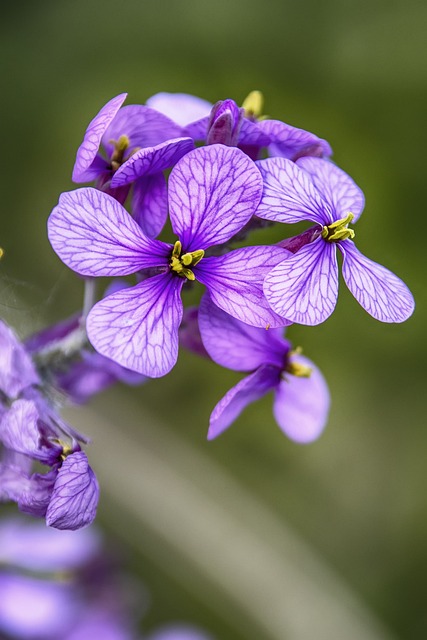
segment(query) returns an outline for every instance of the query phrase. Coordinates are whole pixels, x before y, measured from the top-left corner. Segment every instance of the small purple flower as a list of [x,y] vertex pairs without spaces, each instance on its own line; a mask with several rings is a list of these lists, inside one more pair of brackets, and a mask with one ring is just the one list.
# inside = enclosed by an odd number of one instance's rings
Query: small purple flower
[[244,110],[238,107],[233,100],[229,100],[220,101],[213,106],[209,119],[206,140],[207,145],[217,143],[224,144],[228,146],[237,146],[240,130],[243,122]]
[[47,474],[36,473],[30,476],[23,473],[23,481],[19,490],[6,496],[17,500],[20,510],[38,517],[46,517],[47,525],[62,529],[76,529],[86,526],[92,522],[95,516],[99,493],[99,487],[95,476],[88,463],[86,455],[75,440],[68,444],[63,442],[54,426],[44,420],[39,408],[33,400],[19,399],[14,402],[9,410],[3,417],[0,427],[0,440],[7,450],[24,455],[52,468]]
[[318,438],[326,425],[330,402],[328,387],[321,373],[311,361],[300,354],[298,350],[292,352],[290,343],[282,338],[282,329],[262,329],[251,327],[228,315],[213,305],[207,294],[202,299],[199,312],[199,326],[204,345],[211,358],[219,364],[227,368],[251,373],[228,392],[211,413],[208,440],[213,439],[229,427],[247,405],[259,399],[272,390],[275,395],[273,410],[277,424],[288,437],[299,443],[308,443]]
[[[315,326],[327,319],[335,308],[338,292],[338,268],[336,252],[337,246],[343,256],[343,277],[350,291],[367,312],[382,322],[403,322],[413,313],[414,301],[409,290],[401,280],[387,269],[368,259],[359,252],[352,241],[355,233],[347,227],[349,223],[357,221],[364,207],[364,197],[362,192],[348,175],[329,161],[316,158],[302,158],[295,163],[283,158],[270,158],[257,163],[264,178],[264,193],[256,215],[269,220],[285,223],[292,223],[309,220],[317,224],[317,234],[309,230],[305,237],[306,244],[272,270],[265,279],[264,290],[267,298],[275,312],[293,322]],[[292,250],[289,244],[281,243]]]
[[[141,105],[122,106],[127,94],[120,94],[106,104],[88,126],[83,141],[78,150],[73,173],[73,181],[79,183],[96,180],[96,186],[109,193],[121,203],[125,201],[132,183],[134,183],[132,210],[135,218],[148,236],[155,237],[162,230],[167,214],[167,204],[166,183],[162,172],[174,165],[179,158],[194,147],[192,139],[182,136],[182,128],[167,117],[151,108]],[[100,149],[104,151],[104,156],[99,153]]]
[[48,229],[50,242],[58,255],[69,267],[86,276],[122,276],[146,270],[150,276],[135,286],[115,293],[98,302],[89,313],[87,327],[89,339],[97,351],[129,369],[154,377],[165,375],[175,364],[178,352],[178,329],[184,312],[180,294],[185,281],[198,280],[208,288],[213,302],[228,313],[254,326],[276,326],[286,324],[268,306],[262,291],[262,282],[266,274],[288,254],[283,248],[262,246],[242,248],[220,256],[205,256],[205,251],[212,246],[225,243],[248,222],[255,212],[262,193],[262,179],[254,163],[238,149],[216,145],[193,150],[183,157],[172,171],[169,180],[169,205],[172,228],[179,239],[173,246],[147,237],[118,202],[102,192],[87,188],[64,194],[49,218]]

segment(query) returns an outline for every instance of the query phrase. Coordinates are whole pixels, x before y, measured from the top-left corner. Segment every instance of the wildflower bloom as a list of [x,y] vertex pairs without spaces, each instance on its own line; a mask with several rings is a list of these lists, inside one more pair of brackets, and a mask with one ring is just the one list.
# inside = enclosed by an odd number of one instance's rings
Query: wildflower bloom
[[[220,101],[213,105],[193,96],[182,94],[158,94],[147,100],[147,104],[167,115],[176,122],[185,125],[184,133],[197,141],[205,141],[209,144],[216,142],[237,146],[253,159],[259,159],[262,148],[267,148],[269,156],[281,156],[294,160],[303,156],[329,157],[332,153],[329,143],[310,132],[297,128],[278,120],[270,119],[262,115],[263,105],[263,97],[260,91],[251,91],[240,108],[232,99]],[[190,117],[195,114],[199,116],[192,121]],[[182,109],[186,116],[182,120]],[[221,132],[217,131],[222,123]]]
[[[99,492],[97,480],[88,463],[86,455],[80,448],[76,438],[84,441],[84,437],[79,435],[65,423],[60,418],[42,395],[39,387],[42,382],[25,348],[7,326],[0,322],[0,360],[5,363],[0,380],[0,390],[4,399],[1,405],[0,442],[3,446],[2,458],[0,462],[1,500],[14,500],[21,510],[39,517],[46,517],[47,524],[57,528],[76,529],[91,523],[95,516]],[[31,473],[33,460],[51,468],[46,474]]]
[[330,400],[328,388],[324,379],[317,367],[297,350],[292,352],[290,343],[282,337],[283,329],[263,329],[251,327],[232,317],[213,305],[206,294],[202,300],[199,311],[199,323],[201,335],[205,349],[213,360],[224,367],[238,371],[250,372],[250,374],[229,391],[211,413],[208,439],[213,439],[230,426],[248,404],[252,403],[271,391],[275,394],[273,410],[276,421],[282,431],[291,439],[300,443],[310,442],[318,437],[325,427],[329,410]]
[[89,188],[63,194],[48,221],[49,239],[55,251],[68,266],[84,276],[121,276],[139,272],[148,276],[134,287],[114,293],[97,303],[88,315],[87,324],[88,337],[97,351],[129,369],[154,377],[165,375],[175,364],[178,352],[178,329],[182,319],[183,307],[180,297],[183,284],[196,279],[207,287],[214,303],[228,313],[254,326],[276,326],[285,324],[268,306],[262,290],[264,276],[288,253],[282,248],[261,246],[241,248],[220,256],[205,256],[205,251],[214,245],[224,243],[245,225],[255,212],[262,193],[262,179],[254,163],[238,149],[217,145],[192,150],[181,159],[172,171],[169,180],[169,208],[173,232],[180,238],[172,245],[148,238],[121,205],[105,193]]
[[343,254],[343,277],[350,291],[366,311],[375,318],[384,322],[402,322],[410,316],[414,307],[413,297],[404,283],[387,269],[363,256],[353,243],[354,231],[348,228],[348,224],[357,221],[364,207],[364,194],[347,174],[330,162],[319,158],[301,158],[295,163],[283,158],[270,158],[257,163],[264,179],[264,194],[256,215],[275,222],[292,223],[309,220],[317,224],[317,232],[310,230],[305,236],[306,244],[301,246],[294,254],[272,269],[265,280],[264,289],[267,299],[276,312],[291,321],[309,325],[316,325],[326,320],[335,308],[338,292],[338,270],[336,248]]
[[[124,93],[117,96],[108,102],[93,119],[87,128],[83,141],[78,150],[73,171],[73,181],[79,183],[96,180],[96,186],[108,192],[122,203],[126,200],[131,184],[134,183],[132,206],[134,216],[148,236],[155,237],[162,230],[167,214],[167,205],[166,184],[163,171],[176,163],[179,158],[194,147],[192,139],[182,136],[182,128],[164,115],[146,106],[140,105],[121,106],[128,95]],[[102,147],[104,157],[99,153]]]

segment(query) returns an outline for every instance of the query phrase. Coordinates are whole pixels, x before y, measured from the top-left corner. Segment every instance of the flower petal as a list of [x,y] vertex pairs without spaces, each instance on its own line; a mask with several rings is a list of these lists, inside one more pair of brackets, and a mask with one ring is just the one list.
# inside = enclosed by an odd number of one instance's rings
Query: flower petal
[[267,276],[264,283],[264,291],[268,301],[276,313],[293,322],[309,325],[316,325],[326,320],[335,308],[338,292],[338,271],[336,253],[336,248],[333,243],[325,242],[321,237],[305,246],[275,267]]
[[321,194],[324,199],[329,203],[333,213],[334,220],[338,220],[343,218],[350,212],[354,214],[353,224],[359,218],[364,208],[365,200],[363,192],[356,184],[349,175],[330,161],[319,158],[313,158],[305,157],[297,160],[297,165],[309,173],[316,188]]
[[87,319],[88,338],[97,351],[129,369],[143,374],[149,377],[159,377],[168,373],[176,363],[178,352],[178,329],[182,318],[183,308],[180,295],[184,280],[169,273],[148,278],[132,288],[122,290],[105,298],[93,307]]
[[155,110],[143,105],[129,105],[120,109],[103,136],[102,143],[109,157],[110,157],[114,149],[114,142],[124,135],[129,139],[129,151],[131,152],[138,148],[151,147],[170,139],[177,138],[182,136],[182,127],[172,121],[171,119]]
[[31,358],[12,330],[5,323],[0,320],[0,390],[6,395],[11,398],[15,398],[27,387],[31,385],[38,384],[40,380]]
[[35,403],[29,400],[19,399],[14,402],[9,410],[4,416],[1,422],[0,429],[0,440],[7,448],[35,459],[47,464],[54,463],[62,450],[61,446],[51,443],[47,447],[43,442],[42,435],[40,430],[38,424],[40,418],[38,409]]
[[170,214],[173,231],[180,239],[185,251],[205,249],[212,245],[221,244],[229,239],[246,224],[255,212],[262,193],[262,180],[259,172],[254,163],[240,150],[222,145],[212,145],[193,150],[182,158],[172,171],[169,180],[169,196]]
[[276,391],[273,410],[276,421],[283,432],[294,441],[301,443],[308,443],[318,438],[326,425],[330,406],[330,396],[328,387],[324,378],[320,371],[309,359],[298,354],[290,358],[290,362],[295,362],[311,368],[311,374],[308,378],[285,374]]
[[180,125],[184,126],[194,121],[209,115],[211,109],[213,105],[209,102],[201,98],[189,94],[160,92],[149,98],[146,102],[148,106],[164,114]]
[[203,343],[210,357],[218,364],[224,367],[238,371],[252,371],[265,364],[273,364],[280,368],[284,364],[289,345],[281,336],[283,329],[269,329],[254,327],[244,323],[225,312],[212,302],[208,294],[204,294],[199,309],[199,325]]
[[211,414],[208,435],[208,440],[214,439],[230,426],[245,408],[251,403],[259,399],[279,384],[280,376],[280,369],[269,365],[265,365],[256,370],[255,372],[241,380],[238,384],[228,391],[216,406]]
[[271,156],[279,156],[287,158],[293,161],[302,156],[330,156],[332,151],[328,142],[309,132],[292,126],[281,121],[267,119],[259,122],[258,126],[263,133],[269,137],[269,151]]
[[400,323],[409,318],[413,312],[415,304],[411,292],[401,279],[384,267],[372,261],[361,254],[352,241],[346,240],[337,243],[344,257],[342,269],[343,277],[348,287],[356,299],[367,312],[379,321],[390,323]]
[[284,326],[290,322],[277,315],[270,307],[263,292],[263,280],[269,271],[289,254],[286,250],[276,246],[256,246],[237,249],[223,256],[203,258],[194,269],[195,277],[207,287],[213,303],[237,319],[253,326],[262,328]]
[[170,140],[154,146],[140,149],[131,155],[114,174],[111,181],[111,187],[116,188],[133,182],[138,178],[145,175],[152,175],[167,169],[175,165],[181,157],[193,149],[194,145],[192,139],[187,137]]
[[328,225],[333,221],[332,210],[330,205],[315,187],[309,175],[289,159],[278,157],[274,157],[256,162],[264,181],[264,189],[262,198],[256,213],[258,217],[283,223],[294,223],[309,220],[316,222],[321,225]]
[[85,182],[92,178],[87,172],[96,157],[103,135],[123,103],[127,97],[127,93],[122,93],[109,101],[99,112],[90,123],[85,133],[83,141],[78,149],[75,164],[73,169],[72,180],[75,182]]
[[53,248],[65,264],[79,274],[91,276],[112,276],[133,274],[140,269],[167,264],[167,257],[170,253],[170,247],[164,243],[147,238],[138,225],[124,208],[114,198],[94,188],[83,188],[62,194],[58,204],[53,210],[48,221],[48,235]]
[[91,524],[95,517],[99,496],[99,486],[95,475],[88,463],[87,456],[82,450],[67,456],[59,470],[46,514],[46,525],[59,529],[76,530]]
[[141,228],[144,234],[150,238],[154,238],[158,236],[162,230],[167,220],[168,210],[166,180],[162,172],[153,175],[143,176],[136,181],[133,188],[132,207],[133,217]]

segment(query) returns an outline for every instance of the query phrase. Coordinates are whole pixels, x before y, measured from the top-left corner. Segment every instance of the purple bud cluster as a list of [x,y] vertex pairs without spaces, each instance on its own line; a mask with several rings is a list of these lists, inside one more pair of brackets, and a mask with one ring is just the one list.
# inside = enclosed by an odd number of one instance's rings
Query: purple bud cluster
[[[338,292],[337,248],[343,257],[342,275],[352,294],[369,314],[382,322],[402,322],[411,315],[415,303],[406,285],[396,275],[362,255],[353,243],[354,231],[349,227],[363,213],[364,195],[354,181],[331,160],[332,150],[328,143],[314,134],[262,115],[261,93],[252,92],[240,108],[231,98],[212,104],[190,95],[160,93],[150,98],[145,105],[124,105],[126,93],[111,99],[91,121],[76,155],[73,182],[94,184],[62,194],[48,220],[48,237],[60,260],[91,284],[98,277],[114,278],[105,295],[84,312],[28,340],[25,347],[3,326],[4,353],[15,350],[13,362],[0,375],[3,402],[0,438],[3,444],[2,497],[17,501],[21,509],[47,518],[48,524],[61,528],[79,528],[93,519],[98,495],[96,480],[79,445],[83,439],[63,423],[45,388],[59,388],[66,397],[80,403],[117,380],[132,384],[167,375],[176,364],[180,344],[222,366],[248,374],[217,404],[211,415],[208,439],[216,438],[251,403],[272,390],[274,418],[281,429],[293,441],[304,443],[317,439],[326,424],[330,402],[328,387],[319,369],[284,337],[284,328],[291,324],[316,325],[327,319],[335,308]],[[306,221],[308,229],[277,244],[251,244],[246,240],[252,231],[273,224],[292,224]],[[183,297],[197,281],[206,288],[198,309],[184,305]],[[49,467],[47,474],[30,473],[28,466],[34,459]],[[116,279],[132,276],[131,284]],[[173,236],[164,229],[168,220]]]

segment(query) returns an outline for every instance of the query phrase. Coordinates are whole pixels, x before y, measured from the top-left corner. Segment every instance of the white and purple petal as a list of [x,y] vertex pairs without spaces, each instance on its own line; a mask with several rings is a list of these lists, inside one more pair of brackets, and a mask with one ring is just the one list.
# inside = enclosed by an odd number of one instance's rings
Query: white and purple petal
[[263,195],[256,213],[258,217],[282,223],[294,223],[309,220],[324,226],[334,222],[333,211],[330,205],[314,185],[309,175],[292,161],[282,157],[275,157],[259,161],[256,163],[261,173],[264,183]]
[[333,163],[333,162],[319,158],[305,157],[297,160],[297,165],[310,174],[310,176],[317,190],[321,193],[323,198],[329,203],[333,213],[333,219],[338,220],[344,218],[350,212],[354,214],[353,224],[359,218],[364,208],[365,202],[364,194],[351,177]]
[[146,105],[167,116],[175,122],[182,126],[185,126],[194,121],[208,116],[213,105],[209,102],[201,98],[189,94],[160,92],[150,97],[146,102]]
[[40,380],[30,356],[24,347],[19,341],[10,327],[0,320],[0,389],[4,394],[10,398],[14,398],[20,394],[26,387],[38,384]]
[[149,377],[160,377],[168,373],[176,363],[178,352],[178,330],[184,309],[179,295],[185,280],[169,272],[146,279],[135,286],[112,294],[96,304],[89,313],[87,321],[87,329],[89,340],[98,352],[130,370],[139,372]]
[[268,301],[276,313],[292,322],[308,325],[316,325],[321,323],[329,317],[335,308],[338,292],[338,270],[335,243],[326,242],[321,237],[313,242],[301,248],[297,253],[293,254],[274,268],[267,276],[264,283],[264,291]]
[[129,151],[131,152],[137,148],[151,147],[170,139],[178,138],[182,136],[182,127],[172,121],[171,119],[155,110],[143,105],[128,105],[119,110],[116,116],[104,134],[102,139],[102,143],[109,157],[110,157],[114,150],[114,142],[118,141],[121,136],[126,136],[129,141]]
[[283,432],[291,439],[299,443],[308,443],[318,438],[326,425],[330,406],[330,396],[328,387],[322,374],[319,370],[309,359],[299,355],[295,355],[290,358],[290,363],[294,362],[311,368],[311,373],[310,377],[300,377],[285,373],[276,390],[273,411],[276,421]]
[[86,454],[82,451],[78,451],[67,456],[59,470],[46,514],[46,524],[57,529],[76,530],[91,524],[95,517],[99,496],[99,486],[95,475],[88,462]]
[[367,258],[359,251],[350,239],[337,243],[343,255],[342,275],[351,292],[364,309],[372,316],[381,322],[392,323],[399,323],[405,321],[412,315],[415,305],[411,292],[401,279],[384,267]]
[[258,122],[258,127],[269,139],[269,155],[285,157],[293,161],[302,156],[331,156],[332,150],[328,142],[312,133],[292,126],[280,121],[267,119]]
[[203,258],[194,269],[195,277],[206,286],[208,290],[213,303],[229,314],[241,321],[250,325],[263,328],[284,326],[291,323],[286,319],[278,315],[272,310],[265,297],[263,290],[263,281],[265,277],[273,267],[282,261],[284,256],[291,255],[286,250],[276,246],[255,246],[234,250],[223,256]]
[[151,175],[161,172],[175,165],[179,159],[194,148],[194,144],[191,138],[179,138],[167,141],[152,147],[148,147],[140,149],[131,155],[129,159],[125,161],[114,174],[111,181],[111,187],[114,188],[128,184],[133,182],[142,176]]
[[156,238],[162,230],[167,220],[168,212],[168,203],[166,179],[162,172],[153,175],[143,176],[137,179],[133,186],[132,203],[132,209],[133,217],[141,228],[144,234],[150,238]]
[[53,210],[48,221],[48,236],[54,250],[65,264],[78,273],[89,276],[114,276],[131,274],[143,268],[167,265],[171,247],[161,242],[148,238],[126,210],[112,196],[92,188],[83,188],[62,194],[58,204]]
[[[100,161],[96,159],[103,135],[116,115],[127,96],[127,93],[122,93],[109,101],[100,111],[90,123],[85,133],[83,141],[78,150],[72,176],[73,182],[85,182],[94,179],[98,174],[98,170],[101,166]],[[88,171],[94,161],[100,165],[93,168],[96,173]]]
[[210,424],[208,434],[208,440],[214,439],[230,426],[240,414],[248,405],[264,396],[264,395],[278,386],[280,379],[280,369],[276,367],[268,365],[264,365],[259,368],[253,373],[242,380],[228,392],[219,402],[214,409],[210,417]]
[[260,173],[254,163],[239,149],[220,145],[212,145],[193,150],[182,158],[172,171],[169,180],[169,201],[170,215],[173,231],[180,239],[185,251],[204,249],[227,241],[246,224],[255,212],[262,194],[262,181]]
[[198,314],[200,331],[204,346],[210,356],[217,364],[238,371],[252,371],[265,364],[271,364],[281,368],[285,363],[289,345],[282,337],[283,329],[269,329],[254,327],[240,321],[222,310],[212,302],[208,294],[205,294],[201,301]]

